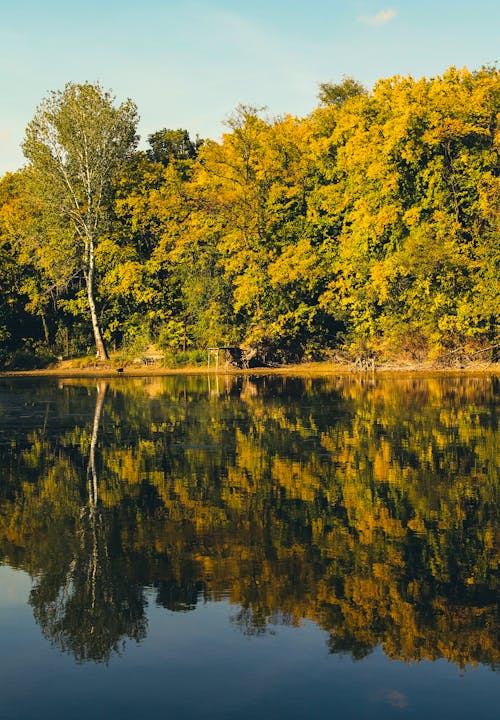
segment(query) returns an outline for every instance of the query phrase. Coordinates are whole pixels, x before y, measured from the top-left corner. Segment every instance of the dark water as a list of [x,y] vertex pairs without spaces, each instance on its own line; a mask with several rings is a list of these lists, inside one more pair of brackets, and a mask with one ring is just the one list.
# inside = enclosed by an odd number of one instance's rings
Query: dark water
[[498,718],[500,710],[500,384],[496,378],[305,379],[194,377],[104,381],[2,379],[0,383],[0,720],[32,718],[304,718]]

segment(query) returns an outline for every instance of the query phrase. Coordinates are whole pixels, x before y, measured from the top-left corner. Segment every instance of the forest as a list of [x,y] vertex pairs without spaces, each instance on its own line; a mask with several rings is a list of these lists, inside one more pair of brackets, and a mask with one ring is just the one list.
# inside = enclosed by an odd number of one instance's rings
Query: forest
[[26,131],[23,147],[27,165],[0,178],[0,366],[6,369],[40,367],[61,358],[133,359],[153,344],[169,366],[206,361],[206,347],[229,346],[253,350],[262,363],[281,363],[340,358],[373,362],[481,359],[496,360],[500,349],[500,71],[492,66],[473,71],[453,67],[435,78],[394,77],[380,80],[369,90],[352,78],[319,85],[318,106],[306,117],[267,117],[265,109],[241,105],[233,113],[220,140],[192,138],[186,130],[163,128],[149,135],[147,150],[138,149],[137,108],[130,99],[118,105],[113,95],[97,84],[69,84],[43,99]]

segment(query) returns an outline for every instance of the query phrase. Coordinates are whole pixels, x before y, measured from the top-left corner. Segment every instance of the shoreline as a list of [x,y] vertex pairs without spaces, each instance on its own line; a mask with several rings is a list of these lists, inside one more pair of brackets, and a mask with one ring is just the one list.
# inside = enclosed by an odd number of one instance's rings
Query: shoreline
[[169,368],[159,365],[151,365],[125,368],[119,372],[117,368],[108,366],[75,368],[64,362],[55,366],[34,370],[16,370],[0,371],[0,377],[61,377],[84,378],[133,378],[162,377],[184,375],[231,375],[258,376],[269,375],[318,377],[335,375],[350,376],[385,375],[500,375],[500,363],[471,363],[460,366],[440,366],[430,363],[412,363],[386,364],[367,368],[353,367],[352,365],[326,362],[318,362],[246,369],[231,367],[210,368],[198,366],[175,368]]

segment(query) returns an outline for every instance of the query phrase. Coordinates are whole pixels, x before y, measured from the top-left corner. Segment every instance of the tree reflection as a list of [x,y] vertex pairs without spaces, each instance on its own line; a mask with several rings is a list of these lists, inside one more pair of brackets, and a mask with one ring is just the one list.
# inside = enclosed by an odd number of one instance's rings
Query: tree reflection
[[78,661],[108,661],[113,652],[118,652],[126,637],[139,641],[146,636],[143,589],[129,576],[119,550],[119,531],[113,513],[104,511],[99,502],[98,478],[96,456],[99,428],[107,386],[106,382],[102,381],[97,384],[96,402],[90,441],[87,468],[87,502],[79,510],[70,562],[61,564],[59,572],[46,573],[36,578],[30,597],[35,617],[46,637],[66,651],[72,652]]
[[35,616],[47,637],[82,660],[108,660],[128,637],[140,641],[146,635],[145,588],[152,588],[158,605],[176,611],[191,611],[201,599],[229,598],[235,606],[232,622],[245,634],[259,635],[310,619],[327,631],[330,651],[361,659],[379,645],[389,657],[407,660],[447,658],[460,666],[480,661],[496,668],[500,662],[500,498],[498,386],[496,379],[416,378],[322,381],[270,378],[228,378],[207,388],[206,378],[153,379],[149,382],[101,382],[91,393],[89,383],[72,381],[50,396],[61,424],[47,416],[48,387],[38,385],[40,411],[30,427],[17,428],[10,447],[0,445],[0,532],[2,551],[11,563],[26,569],[35,577],[31,598]]

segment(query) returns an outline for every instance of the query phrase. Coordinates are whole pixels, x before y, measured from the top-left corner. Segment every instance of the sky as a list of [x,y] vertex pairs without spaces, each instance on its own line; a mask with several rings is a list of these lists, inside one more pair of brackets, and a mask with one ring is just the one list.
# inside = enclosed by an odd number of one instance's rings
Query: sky
[[441,75],[450,65],[475,69],[500,62],[500,0],[47,0],[0,0],[0,174],[20,168],[25,162],[19,145],[38,104],[50,91],[62,89],[66,82],[100,82],[105,89],[111,89],[119,102],[129,97],[137,104],[140,116],[139,132],[145,148],[148,134],[163,128],[186,128],[192,136],[217,139],[225,130],[225,122],[239,103],[267,108],[270,117],[289,113],[303,118],[316,107],[319,82],[340,82],[347,74],[371,88],[379,78],[410,74],[414,77]]

